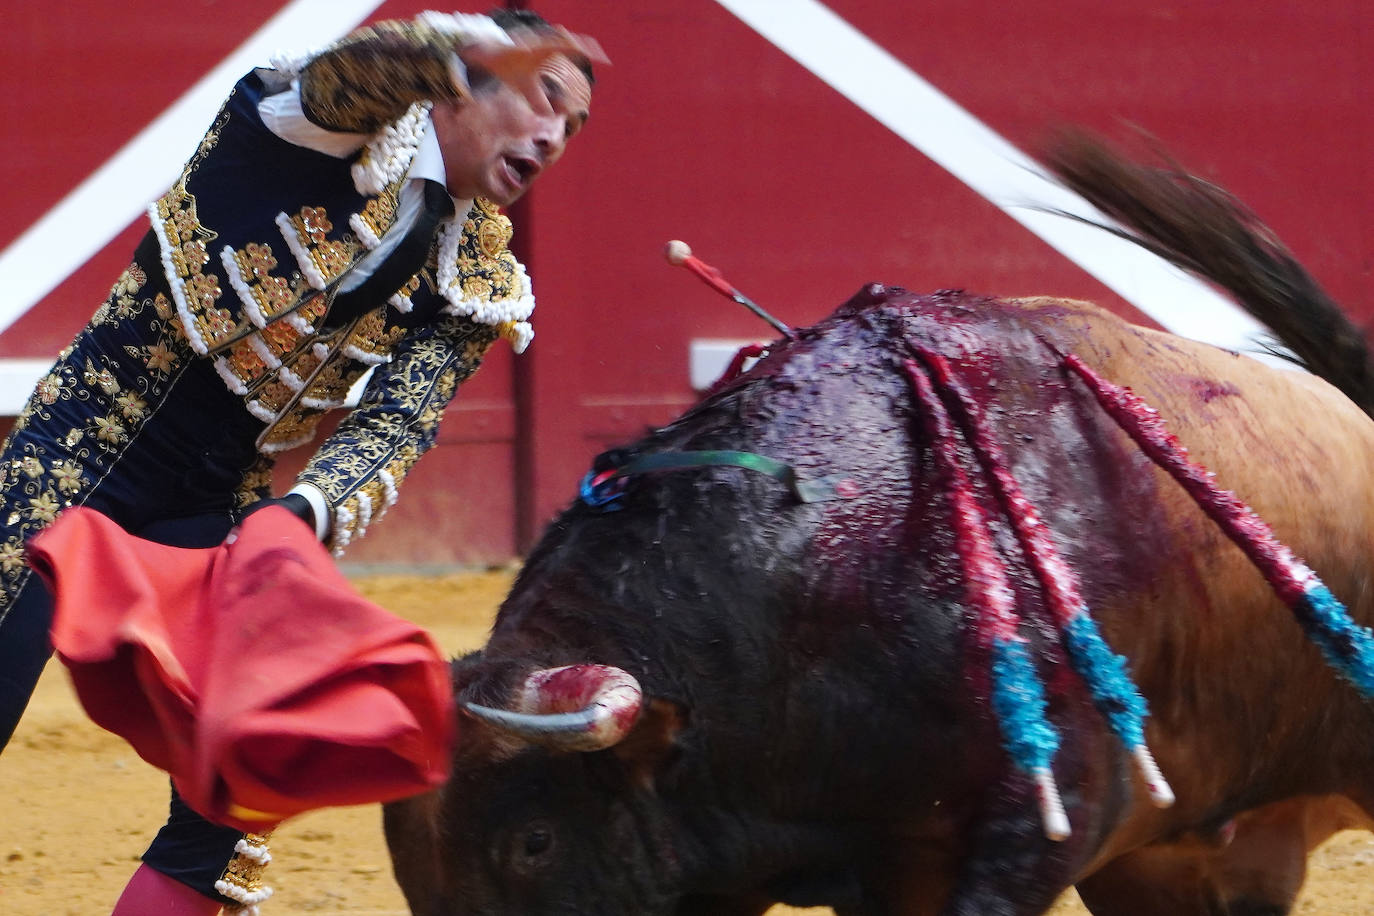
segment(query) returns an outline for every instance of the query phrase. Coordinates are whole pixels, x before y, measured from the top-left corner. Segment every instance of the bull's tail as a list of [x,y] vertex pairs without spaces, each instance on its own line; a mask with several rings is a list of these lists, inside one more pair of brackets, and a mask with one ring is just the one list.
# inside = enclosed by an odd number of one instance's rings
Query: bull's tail
[[1058,179],[1120,225],[1104,228],[1223,288],[1249,313],[1268,327],[1289,353],[1281,353],[1338,388],[1367,413],[1374,415],[1374,359],[1362,329],[1355,325],[1271,231],[1227,191],[1187,172],[1163,155],[1161,165],[1134,163],[1096,138],[1075,130],[1061,133],[1046,148],[1041,160]]

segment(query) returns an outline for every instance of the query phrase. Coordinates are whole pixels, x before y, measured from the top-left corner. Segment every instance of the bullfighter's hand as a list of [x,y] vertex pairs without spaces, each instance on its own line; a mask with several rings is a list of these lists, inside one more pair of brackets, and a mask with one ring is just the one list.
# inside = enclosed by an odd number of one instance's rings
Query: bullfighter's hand
[[466,66],[486,71],[524,96],[535,111],[541,114],[551,113],[552,109],[541,84],[539,68],[550,57],[560,54],[585,58],[594,63],[609,64],[609,59],[596,39],[588,35],[572,33],[560,26],[549,32],[515,28],[509,33],[513,43],[508,45],[478,42],[463,47],[458,53]]

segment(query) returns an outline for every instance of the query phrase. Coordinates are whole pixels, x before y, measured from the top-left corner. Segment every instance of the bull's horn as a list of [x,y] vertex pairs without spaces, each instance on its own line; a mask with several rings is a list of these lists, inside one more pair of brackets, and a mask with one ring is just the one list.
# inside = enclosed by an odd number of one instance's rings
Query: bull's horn
[[527,677],[522,690],[519,711],[492,708],[473,703],[463,704],[469,713],[502,731],[537,745],[565,751],[593,751],[611,747],[625,737],[637,718],[644,697],[638,680],[624,670],[610,666],[583,664],[535,671]]

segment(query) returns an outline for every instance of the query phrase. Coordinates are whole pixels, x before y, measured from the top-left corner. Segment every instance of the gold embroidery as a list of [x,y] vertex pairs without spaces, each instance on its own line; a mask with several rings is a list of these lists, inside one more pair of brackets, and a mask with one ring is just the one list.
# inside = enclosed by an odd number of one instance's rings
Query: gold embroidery
[[124,419],[131,420],[136,422],[142,419],[147,410],[147,404],[145,400],[135,393],[126,391],[118,395],[115,400],[121,415]]
[[271,454],[301,445],[313,438],[323,416],[322,412],[298,408],[274,423],[268,435],[264,437],[261,448],[265,452]]
[[282,411],[294,397],[294,390],[281,381],[271,381],[256,390],[254,400],[260,405],[262,410],[274,416]]
[[252,301],[248,304],[256,307],[264,322],[269,322],[287,309],[295,300],[294,292],[286,279],[270,274],[271,270],[278,266],[278,262],[270,246],[264,243],[249,243],[244,249],[233,251],[231,256],[239,274],[238,281],[243,283],[242,289]]
[[225,355],[225,359],[231,372],[242,382],[246,384],[253,382],[264,375],[268,369],[267,365],[249,340],[243,340],[232,345]]
[[408,299],[414,295],[418,290],[421,284],[420,274],[414,275],[397,292],[398,295]]
[[218,235],[201,224],[196,213],[196,197],[185,190],[185,173],[181,181],[156,202],[155,211],[159,219],[156,225],[164,262],[172,269],[168,280],[179,293],[187,313],[180,317],[192,319],[194,336],[211,349],[233,335],[240,326],[233,314],[217,304],[223,295],[218,276],[203,270],[209,259],[208,246]]
[[358,214],[359,218],[371,233],[374,239],[380,239],[395,221],[396,200],[394,192],[383,194],[368,200],[362,211]]
[[279,359],[294,350],[301,340],[301,334],[291,323],[278,321],[272,324],[262,330],[259,334],[260,339],[266,344],[270,352]]
[[[148,279],[144,271],[133,266],[113,285],[105,312],[109,320],[139,321],[134,337],[157,341],[150,346],[125,345],[124,354],[149,366],[151,373],[131,377],[120,374],[114,357],[85,344],[92,330],[88,328],[61,355],[37,386],[11,429],[3,450],[8,457],[0,466],[0,492],[5,500],[4,532],[0,534],[0,619],[4,616],[28,573],[23,561],[25,543],[66,508],[82,504],[123,455],[123,449],[167,394],[167,372],[187,355],[187,346],[173,326],[164,296],[141,295]],[[44,424],[42,432],[30,428],[37,422]]]
[[310,378],[320,364],[320,359],[311,348],[304,351],[292,362],[292,372],[303,382]]
[[268,848],[269,834],[248,833],[235,846],[236,855],[227,865],[221,877],[215,884],[215,891],[242,906],[254,908],[272,894],[271,890],[263,885],[262,877],[271,858]]
[[70,460],[61,460],[54,464],[51,471],[52,475],[57,482],[57,488],[59,492],[71,494],[79,491],[82,487],[83,472],[80,464]]
[[241,484],[235,496],[235,504],[241,509],[271,496],[273,479],[272,472],[273,460],[260,455],[254,465],[245,473]]
[[510,220],[500,214],[490,202],[480,199],[475,202],[487,218],[482,221],[477,235],[478,247],[484,256],[494,259],[500,257],[506,250],[513,233]]
[[520,264],[507,247],[513,232],[509,219],[490,201],[478,197],[461,225],[459,238],[444,249],[452,259],[451,263],[438,263],[437,268],[442,293],[454,304],[465,302],[460,312],[477,316],[486,323],[495,323],[493,316],[498,320],[525,320],[533,303],[525,301],[529,291],[524,284]]
[[336,359],[330,364],[325,366],[311,381],[305,394],[305,398],[331,405],[341,404],[352,386],[366,369],[364,365],[349,361],[346,369],[344,360]]
[[123,273],[111,289],[110,296],[114,297],[118,296],[131,297],[138,292],[146,282],[146,274],[138,264],[132,263]]
[[441,333],[417,342],[384,369],[385,374],[372,382],[357,415],[345,419],[332,443],[311,458],[300,478],[319,487],[334,510],[331,545],[337,554],[363,533],[395,499],[398,487],[415,462],[435,441],[438,424],[458,385],[475,371],[483,355],[497,337],[494,328],[465,319],[452,317],[442,319]]
[[111,288],[108,298],[97,310],[91,321],[92,324],[100,324],[108,322],[125,320],[133,316],[142,305],[133,296],[146,282],[146,273],[136,264],[131,264],[124,272]]
[[327,304],[323,297],[318,297],[297,311],[297,315],[307,323],[313,326],[326,312]]
[[245,273],[249,274],[256,279],[261,280],[269,275],[270,271],[278,265],[269,245],[253,243],[249,243],[243,251],[237,255],[240,259],[241,266]]
[[177,365],[179,358],[174,348],[165,341],[159,341],[147,348],[147,354],[144,361],[146,366],[152,371],[168,375]]
[[35,392],[36,397],[45,405],[53,405],[60,396],[62,388],[60,375],[51,373],[38,383]]
[[23,557],[23,546],[15,540],[0,545],[0,572],[9,577],[24,570],[25,564]]
[[127,431],[116,419],[109,417],[98,417],[93,420],[96,428],[96,438],[98,442],[113,446],[121,445],[127,438]]
[[406,331],[403,327],[393,327],[388,330],[386,326],[386,310],[378,309],[362,317],[355,326],[346,345],[358,353],[370,355],[382,359],[391,351],[404,335]]
[[[358,30],[306,65],[301,74],[301,102],[310,119],[330,129],[371,135],[402,116],[413,102],[422,99],[443,100],[456,98],[449,62],[455,43],[454,35],[420,22],[384,20]],[[373,87],[367,94],[355,91],[358,84]]]
[[[348,267],[358,252],[357,243],[351,240],[332,240],[327,237],[334,227],[323,208],[307,206],[289,220],[297,235],[297,240],[308,259],[326,283],[334,279]],[[309,269],[307,264],[301,264],[303,270]]]

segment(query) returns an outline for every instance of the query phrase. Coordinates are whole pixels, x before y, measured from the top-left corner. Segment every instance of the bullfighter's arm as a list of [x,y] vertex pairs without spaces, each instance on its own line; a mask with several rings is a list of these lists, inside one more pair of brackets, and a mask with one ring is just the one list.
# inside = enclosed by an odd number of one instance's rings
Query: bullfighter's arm
[[467,91],[466,69],[457,52],[463,46],[477,44],[492,45],[511,44],[510,36],[486,16],[476,15],[425,13],[413,20],[387,20],[356,30],[309,61],[300,72],[300,92],[303,111],[311,121],[329,130],[371,135],[401,117],[412,104],[420,101],[447,102],[463,97]]
[[328,529],[324,540],[337,556],[394,502],[401,482],[418,459],[434,444],[441,415],[458,388],[477,368],[487,350],[500,333],[496,328],[459,316],[446,316],[412,331],[396,349],[390,362],[377,366],[358,404],[319,448],[298,478],[298,489],[315,490],[314,498],[323,497]]

